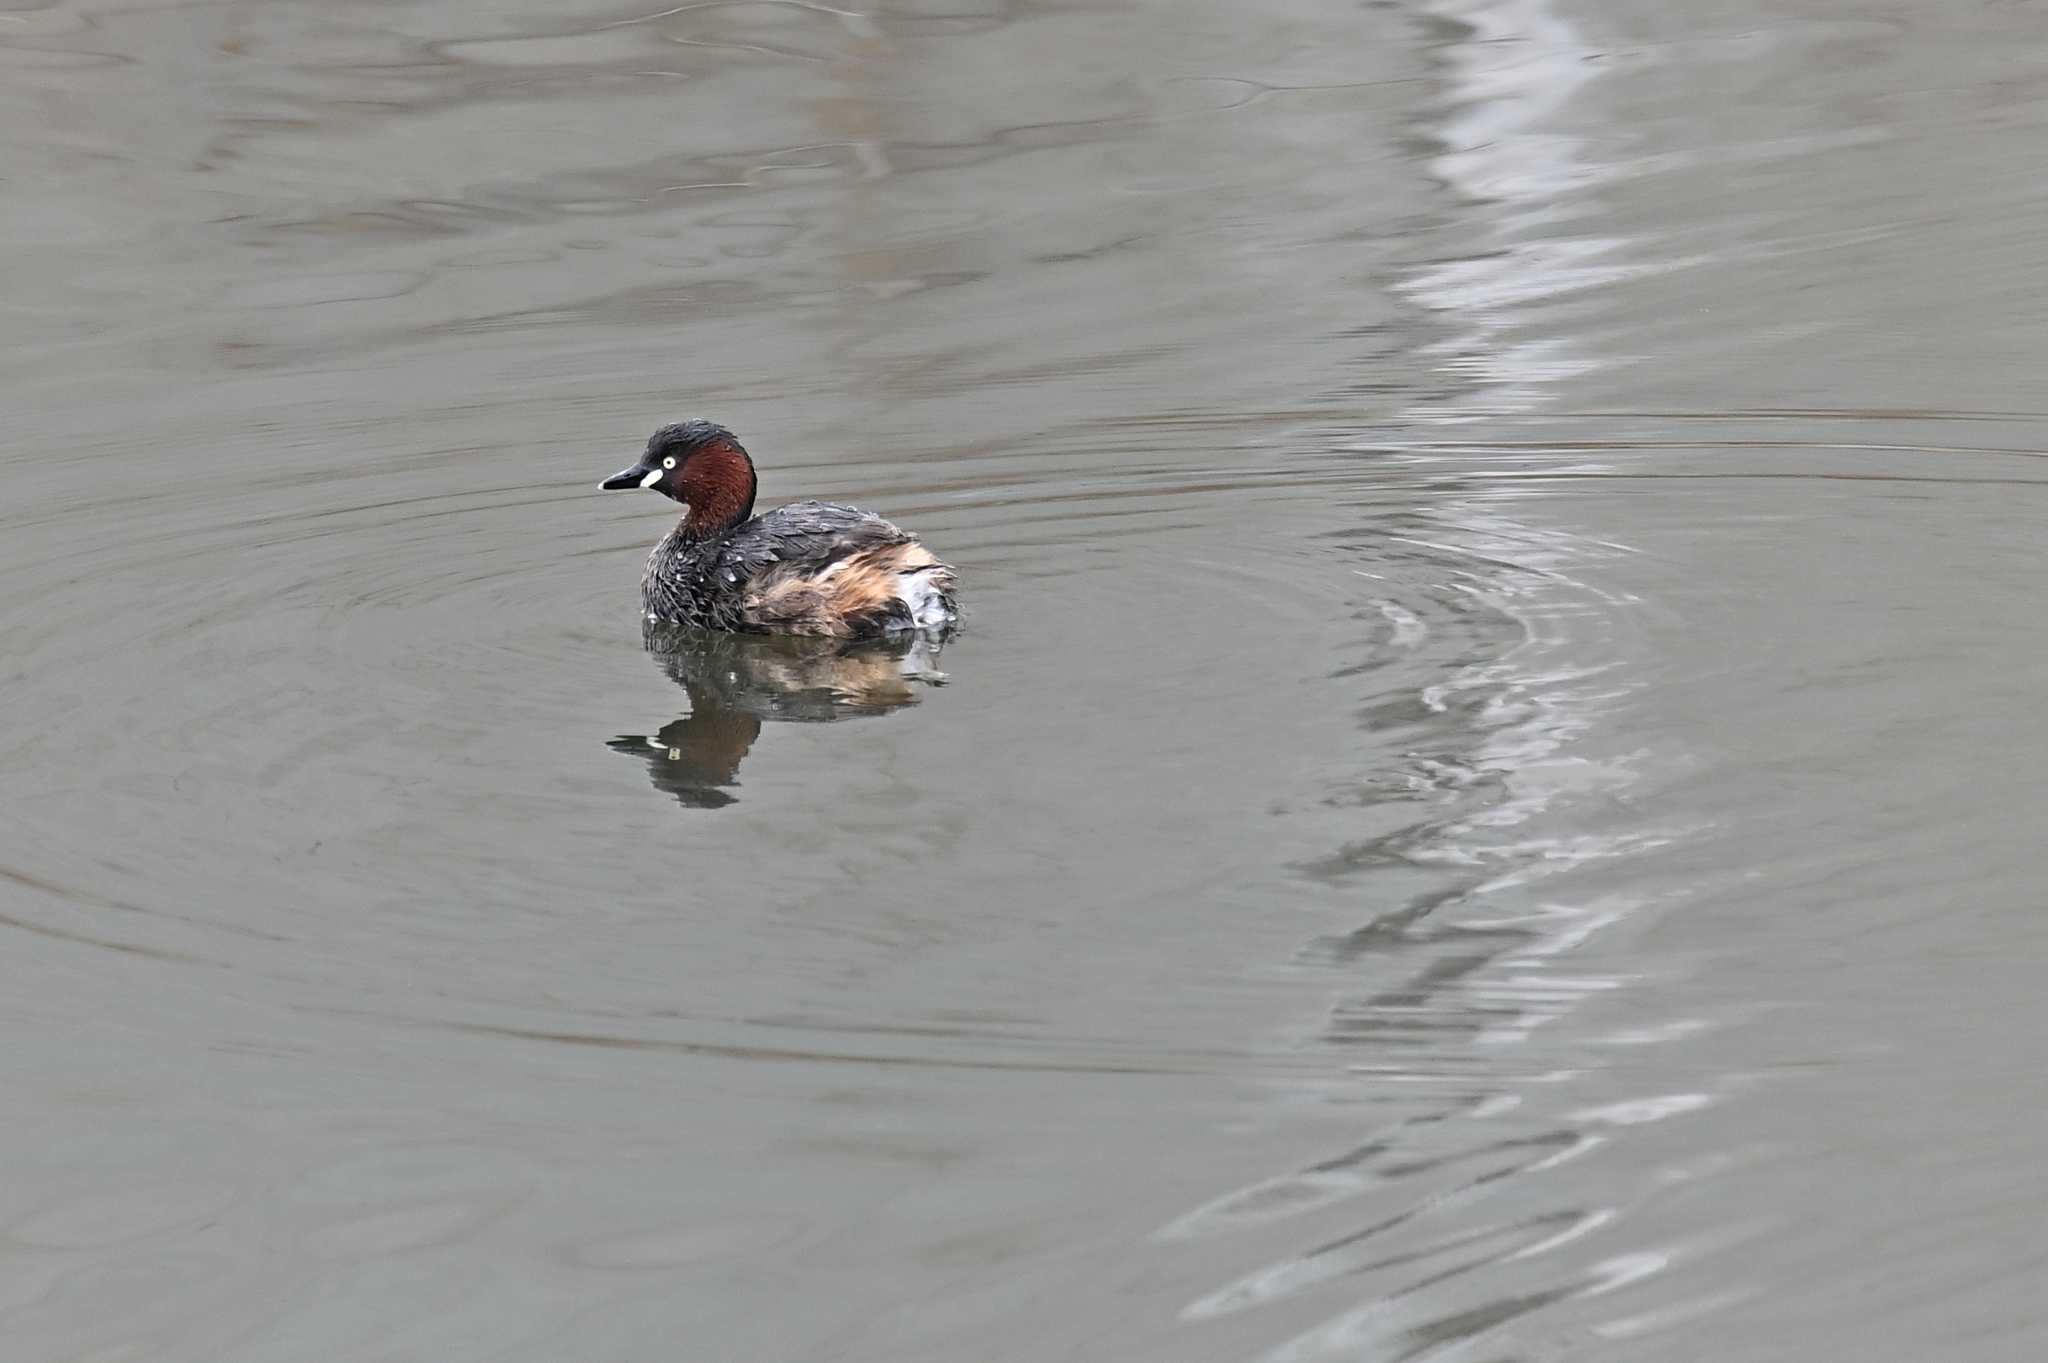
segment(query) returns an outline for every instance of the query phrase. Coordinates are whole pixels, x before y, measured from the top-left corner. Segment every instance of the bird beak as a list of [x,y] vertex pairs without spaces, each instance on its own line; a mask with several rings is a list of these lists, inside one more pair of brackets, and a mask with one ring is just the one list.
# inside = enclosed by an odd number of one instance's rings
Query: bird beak
[[601,490],[615,490],[650,487],[659,480],[663,472],[661,468],[636,465],[609,477],[600,484]]

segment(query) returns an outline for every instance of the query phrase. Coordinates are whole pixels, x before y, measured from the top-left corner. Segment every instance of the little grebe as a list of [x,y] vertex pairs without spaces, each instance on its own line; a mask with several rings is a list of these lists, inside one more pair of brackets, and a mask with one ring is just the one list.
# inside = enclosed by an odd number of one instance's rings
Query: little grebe
[[752,516],[757,481],[751,458],[728,429],[707,421],[693,419],[656,430],[638,464],[603,481],[603,489],[651,488],[686,506],[685,515],[648,558],[642,585],[643,608],[648,620],[710,630],[865,638],[912,630],[943,630],[957,619],[953,573],[911,534],[873,514],[839,504],[805,500]]

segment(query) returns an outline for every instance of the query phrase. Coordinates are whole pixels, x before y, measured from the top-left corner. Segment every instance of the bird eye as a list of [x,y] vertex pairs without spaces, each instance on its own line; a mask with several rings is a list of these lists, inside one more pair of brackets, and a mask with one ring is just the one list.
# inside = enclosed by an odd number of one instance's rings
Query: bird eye
[[676,467],[676,460],[674,456],[666,456],[663,461],[663,468],[671,470]]

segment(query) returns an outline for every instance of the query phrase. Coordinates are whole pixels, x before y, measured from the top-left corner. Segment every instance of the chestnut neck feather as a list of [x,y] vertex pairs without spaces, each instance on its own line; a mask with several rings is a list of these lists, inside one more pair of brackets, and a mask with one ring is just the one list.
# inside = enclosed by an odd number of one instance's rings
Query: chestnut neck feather
[[675,496],[689,505],[681,526],[685,538],[701,539],[714,535],[746,520],[751,514],[758,482],[750,459],[743,449],[731,440],[716,440],[690,453],[676,480]]

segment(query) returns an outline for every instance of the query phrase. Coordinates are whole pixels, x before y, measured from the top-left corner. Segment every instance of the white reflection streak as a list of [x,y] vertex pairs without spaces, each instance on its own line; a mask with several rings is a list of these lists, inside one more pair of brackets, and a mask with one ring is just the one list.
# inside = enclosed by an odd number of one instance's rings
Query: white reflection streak
[[[1586,941],[1639,906],[1623,897],[1587,902],[1543,895],[1544,881],[1603,860],[1634,855],[1677,835],[1673,829],[1558,834],[1542,827],[1558,811],[1633,780],[1628,759],[1581,756],[1582,741],[1636,685],[1616,635],[1636,601],[1585,580],[1586,568],[1633,551],[1506,515],[1498,488],[1432,509],[1445,534],[1415,542],[1471,566],[1464,578],[1443,583],[1520,624],[1524,637],[1495,657],[1463,667],[1422,691],[1424,704],[1441,711],[1472,699],[1483,735],[1471,765],[1498,777],[1497,798],[1442,826],[1409,859],[1478,868],[1484,877],[1459,905],[1464,927],[1520,930],[1522,941],[1456,985],[1463,1007],[1488,1021],[1467,1041],[1474,1055],[1528,1042],[1538,1029],[1575,1011],[1588,997],[1634,983],[1629,977],[1554,968]],[[1602,262],[1621,240],[1559,235],[1569,198],[1602,176],[1555,116],[1596,73],[1595,50],[1543,0],[1422,0],[1429,13],[1470,30],[1438,54],[1450,78],[1435,173],[1469,204],[1478,233],[1452,258],[1416,271],[1401,290],[1457,329],[1433,353],[1464,397],[1406,414],[1415,421],[1461,421],[1537,408],[1556,382],[1596,363],[1563,340],[1527,335],[1531,304],[1637,272]],[[1544,1172],[1608,1144],[1611,1130],[1688,1114],[1712,1100],[1690,1092],[1594,1106],[1566,1115],[1550,1129],[1572,1136],[1563,1150],[1450,1188],[1418,1183],[1419,1202],[1384,1206],[1364,1229],[1266,1264],[1188,1303],[1183,1319],[1206,1320],[1356,1280],[1367,1296],[1261,1355],[1263,1363],[1319,1363],[1438,1344],[1474,1347],[1518,1318],[1564,1302],[1614,1293],[1666,1269],[1672,1257],[1655,1249],[1569,1262],[1620,1219],[1617,1206],[1558,1206],[1564,1224],[1486,1222],[1471,1210],[1511,1185],[1525,1206]],[[1265,1221],[1324,1212],[1348,1198],[1389,1193],[1409,1176],[1391,1152],[1410,1144],[1448,1160],[1497,1150],[1483,1130],[1433,1118],[1363,1146],[1342,1180],[1310,1170],[1241,1190],[1183,1218],[1169,1230],[1187,1236],[1243,1226],[1229,1211],[1261,1206]],[[1381,601],[1398,647],[1421,642],[1399,605]],[[1429,1077],[1409,1074],[1354,1074],[1364,1083]],[[1532,1266],[1496,1283],[1507,1263]]]
[[1472,36],[1445,50],[1451,111],[1441,125],[1447,149],[1431,162],[1431,169],[1457,193],[1492,210],[1487,234],[1460,256],[1418,270],[1400,289],[1410,300],[1460,323],[1463,331],[1429,347],[1442,370],[1466,381],[1471,397],[1409,414],[1418,417],[1458,421],[1498,410],[1522,411],[1536,406],[1546,385],[1592,367],[1560,337],[1514,339],[1510,334],[1515,309],[1532,301],[1634,273],[1627,267],[1596,263],[1620,243],[1615,239],[1545,235],[1565,196],[1599,177],[1581,155],[1581,139],[1542,126],[1598,71],[1591,60],[1599,54],[1543,0],[1430,0],[1426,12],[1473,29]]

